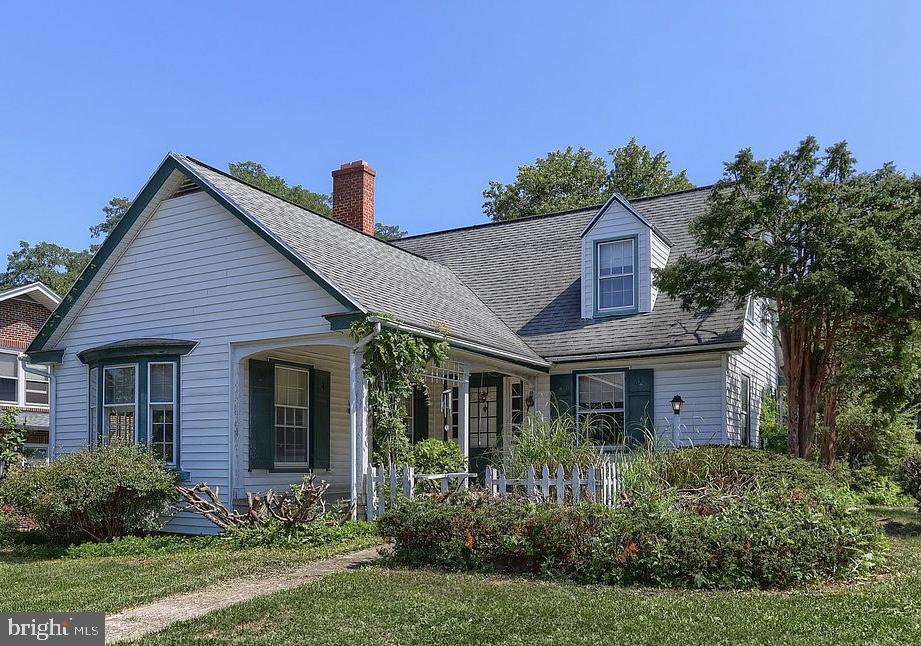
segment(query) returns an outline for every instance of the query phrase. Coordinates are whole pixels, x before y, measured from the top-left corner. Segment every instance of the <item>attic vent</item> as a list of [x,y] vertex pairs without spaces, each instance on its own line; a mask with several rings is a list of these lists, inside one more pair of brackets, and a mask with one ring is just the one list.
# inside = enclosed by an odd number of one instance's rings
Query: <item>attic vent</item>
[[187,177],[179,186],[170,197],[170,199],[201,191],[201,188],[194,182]]

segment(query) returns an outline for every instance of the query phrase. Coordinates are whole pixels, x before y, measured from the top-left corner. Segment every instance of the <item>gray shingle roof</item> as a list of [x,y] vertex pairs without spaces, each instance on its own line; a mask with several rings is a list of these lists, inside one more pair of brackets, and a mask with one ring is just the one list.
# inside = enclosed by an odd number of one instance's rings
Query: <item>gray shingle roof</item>
[[[395,243],[403,248],[447,266],[518,335],[542,357],[557,357],[589,354],[667,349],[714,343],[741,341],[744,312],[728,306],[706,316],[684,312],[678,302],[659,294],[652,312],[623,317],[588,320],[581,319],[581,233],[598,211],[598,207],[405,238]],[[708,187],[648,198],[630,200],[632,205],[666,235],[673,244],[669,258],[671,263],[684,253],[692,254],[696,246],[688,231],[688,222],[704,210],[709,194]]]
[[421,257],[295,205],[247,184],[192,158],[175,155],[189,170],[198,175],[289,247],[292,251],[367,312],[390,315],[403,322],[437,332],[447,331],[450,336],[480,344],[540,362],[541,358],[471,291],[448,266]]

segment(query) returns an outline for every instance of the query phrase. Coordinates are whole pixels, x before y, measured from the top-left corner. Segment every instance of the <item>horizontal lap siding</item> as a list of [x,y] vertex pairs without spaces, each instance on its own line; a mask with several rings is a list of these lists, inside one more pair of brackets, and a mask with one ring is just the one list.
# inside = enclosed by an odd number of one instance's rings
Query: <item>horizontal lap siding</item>
[[[75,356],[82,350],[120,340],[143,337],[179,338],[199,342],[194,351],[181,361],[181,467],[190,473],[192,482],[206,481],[229,491],[229,423],[230,343],[324,332],[330,328],[321,314],[342,311],[343,307],[241,222],[202,192],[165,201],[151,216],[65,332],[58,346],[67,348],[62,366],[56,369],[57,418],[56,452],[71,452],[85,447],[88,439],[87,369]],[[209,530],[209,525],[184,513],[172,520],[168,528],[183,531]]]
[[[654,232],[651,233],[651,267],[656,268],[664,268],[667,264],[670,253],[670,247]],[[654,277],[650,279],[652,283],[651,290],[651,299],[652,307],[654,307],[658,292],[654,284]]]
[[761,318],[768,315],[762,300],[756,303],[754,321],[745,320],[743,335],[746,345],[742,351],[730,355],[728,362],[727,387],[726,393],[727,403],[727,426],[730,444],[739,444],[742,436],[741,423],[742,416],[741,403],[741,375],[746,374],[751,378],[752,388],[751,398],[752,442],[754,446],[760,446],[759,426],[762,395],[765,390],[773,391],[776,387],[778,368],[773,326],[768,324],[766,332],[763,328]]
[[[262,359],[272,358],[295,363],[310,365],[317,369],[330,372],[330,469],[317,471],[317,478],[326,481],[330,486],[328,493],[331,499],[348,498],[350,470],[349,362],[347,348],[312,348],[277,350],[258,355]],[[241,370],[241,387],[237,404],[237,449],[236,453],[237,473],[242,474],[235,484],[234,498],[245,497],[246,492],[262,492],[271,488],[284,489],[301,481],[305,474],[270,473],[266,470],[248,471],[249,450],[248,379],[248,362],[244,360]]]
[[594,242],[602,240],[637,235],[638,257],[638,303],[640,312],[647,312],[651,310],[650,295],[651,286],[650,229],[637,218],[618,203],[614,201],[582,240],[582,318],[593,318],[594,286],[595,269],[594,264]]

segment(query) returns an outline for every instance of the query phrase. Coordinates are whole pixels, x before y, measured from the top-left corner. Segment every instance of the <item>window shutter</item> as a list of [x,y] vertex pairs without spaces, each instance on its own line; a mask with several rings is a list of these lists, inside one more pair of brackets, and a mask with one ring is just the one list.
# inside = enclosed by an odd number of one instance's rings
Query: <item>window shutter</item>
[[269,469],[273,466],[274,456],[274,369],[271,363],[265,361],[249,360],[249,470],[258,469]]
[[413,442],[416,443],[428,439],[429,435],[429,407],[426,389],[415,389],[413,395]]
[[330,372],[314,369],[310,372],[310,464],[312,469],[330,469],[330,411],[331,405],[330,382]]
[[553,418],[567,414],[575,414],[574,405],[574,378],[572,374],[550,375],[551,405],[551,409],[550,413]]
[[652,433],[654,416],[653,401],[653,369],[648,369],[627,370],[626,377],[626,433],[628,445],[636,446],[645,440],[647,430]]

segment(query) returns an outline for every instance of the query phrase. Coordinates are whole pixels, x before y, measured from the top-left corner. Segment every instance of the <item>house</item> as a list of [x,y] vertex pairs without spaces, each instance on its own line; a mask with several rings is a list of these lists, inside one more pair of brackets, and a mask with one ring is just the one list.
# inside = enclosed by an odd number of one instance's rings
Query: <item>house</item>
[[[763,304],[753,301],[747,311],[726,308],[703,315],[688,313],[655,289],[650,271],[694,250],[687,223],[707,207],[707,188],[629,201],[617,195],[595,207],[409,237],[390,244],[373,238],[375,170],[361,161],[333,170],[333,218],[323,217],[238,180],[191,157],[169,153],[29,347],[30,361],[51,368],[51,443],[53,456],[117,438],[144,443],[192,482],[206,481],[240,500],[246,492],[285,487],[311,471],[319,473],[334,493],[359,503],[370,452],[362,361],[365,339],[353,340],[348,327],[357,318],[369,317],[376,329],[393,328],[450,342],[449,362],[429,370],[427,390],[406,403],[406,422],[414,440],[433,437],[457,441],[474,469],[481,468],[488,453],[510,443],[512,429],[528,412],[564,409],[596,421],[596,442],[612,449],[628,445],[645,428],[672,438],[672,398],[679,393],[685,402],[678,440],[683,443],[758,444],[758,409],[762,393],[775,387],[777,369],[771,321],[762,317]],[[169,526],[176,531],[207,531],[200,518],[180,513]]]
[[[28,457],[36,461],[46,461],[48,453],[49,415],[49,380],[46,368],[28,364],[24,353],[41,327],[60,302],[60,298],[44,284],[37,282],[31,284],[0,291],[0,408],[12,408],[16,410],[17,426],[28,430],[25,449]],[[8,430],[0,426],[0,434]]]

